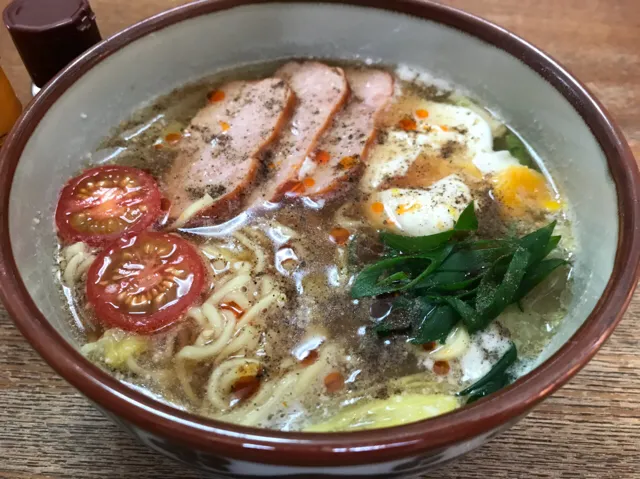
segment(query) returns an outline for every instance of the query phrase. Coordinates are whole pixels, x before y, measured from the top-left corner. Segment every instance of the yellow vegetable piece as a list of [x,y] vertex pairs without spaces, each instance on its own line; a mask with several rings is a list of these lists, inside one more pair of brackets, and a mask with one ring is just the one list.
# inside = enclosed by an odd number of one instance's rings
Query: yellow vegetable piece
[[471,341],[469,334],[463,326],[458,326],[449,334],[444,345],[440,345],[434,350],[430,352],[429,356],[436,361],[444,360],[448,361],[456,359],[462,356],[469,348]]
[[146,351],[148,347],[148,341],[146,338],[139,336],[122,334],[122,332],[113,333],[111,330],[105,333],[101,339],[103,350],[104,362],[109,366],[116,369],[123,369],[126,365],[128,358],[138,356]]
[[414,422],[447,413],[459,407],[460,403],[458,397],[440,394],[425,395],[421,394],[406,394],[393,396],[385,400],[374,400],[347,408],[342,411],[329,420],[310,426],[304,430],[308,432],[337,432],[390,427]]

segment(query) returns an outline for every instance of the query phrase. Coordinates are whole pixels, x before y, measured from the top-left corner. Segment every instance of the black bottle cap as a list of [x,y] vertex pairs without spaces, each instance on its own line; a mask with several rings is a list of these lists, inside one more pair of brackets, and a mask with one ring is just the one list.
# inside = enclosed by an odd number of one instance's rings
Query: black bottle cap
[[41,88],[61,70],[78,56],[101,40],[101,36],[92,10],[87,0],[15,0],[5,8],[3,16],[5,24],[35,85]]

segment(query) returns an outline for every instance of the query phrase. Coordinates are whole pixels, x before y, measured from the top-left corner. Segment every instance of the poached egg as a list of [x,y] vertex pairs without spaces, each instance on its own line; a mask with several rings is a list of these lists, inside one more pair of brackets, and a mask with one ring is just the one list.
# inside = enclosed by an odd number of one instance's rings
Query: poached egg
[[[522,164],[508,151],[493,151],[493,145],[495,128],[478,109],[429,101],[414,95],[402,95],[383,121],[388,128],[382,131],[378,143],[371,151],[360,186],[361,190],[372,194],[370,204],[382,203],[386,218],[368,208],[367,214],[385,228],[411,235],[431,234],[442,230],[435,226],[442,224],[451,226],[459,214],[470,201],[471,196],[469,187],[481,182],[490,187],[496,200],[501,202],[505,216],[518,217],[533,211],[556,212],[562,207],[544,175]],[[470,199],[459,210],[450,203],[452,196],[461,193]],[[445,186],[446,193],[442,196],[434,193]],[[431,210],[437,202],[440,207]]]
[[426,189],[391,188],[371,194],[365,207],[365,211],[372,225],[377,228],[390,230],[398,234],[409,236],[420,236],[433,234],[452,229],[459,216],[472,200],[470,189],[461,179],[459,175],[450,175],[436,182]]

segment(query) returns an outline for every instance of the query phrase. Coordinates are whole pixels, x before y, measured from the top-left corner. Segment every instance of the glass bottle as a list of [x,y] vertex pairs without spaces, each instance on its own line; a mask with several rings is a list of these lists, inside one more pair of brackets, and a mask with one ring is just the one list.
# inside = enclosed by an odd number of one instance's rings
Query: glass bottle
[[94,12],[87,0],[12,0],[3,11],[3,20],[32,79],[32,94],[34,95],[61,70],[92,46],[101,41],[101,37]]
[[2,146],[3,142],[22,111],[22,107],[14,92],[9,81],[1,67],[0,68],[0,146]]

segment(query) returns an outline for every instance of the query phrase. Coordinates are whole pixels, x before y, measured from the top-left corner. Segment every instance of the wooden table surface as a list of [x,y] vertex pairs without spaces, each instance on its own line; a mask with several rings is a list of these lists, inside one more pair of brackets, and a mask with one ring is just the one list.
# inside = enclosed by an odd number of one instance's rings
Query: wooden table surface
[[[511,478],[640,478],[640,293],[636,293],[630,309],[618,329],[592,362],[567,385],[512,429],[456,463],[432,474],[430,478]],[[109,422],[46,365],[20,335],[0,304],[0,478],[62,477],[75,478],[196,478],[202,475],[145,449]],[[640,159],[640,0],[447,0],[449,4],[483,16],[515,32],[553,55],[596,93],[620,124],[636,155]],[[177,0],[91,0],[103,35],[107,36],[147,16],[184,2]],[[0,61],[24,103],[28,100],[29,80],[4,28],[0,28]],[[1,9],[9,0],[0,0]]]

